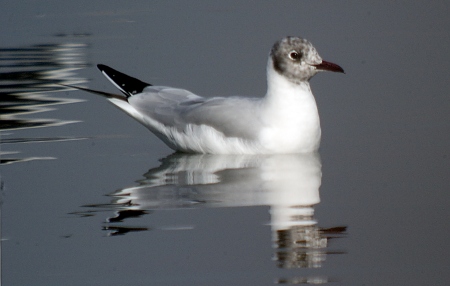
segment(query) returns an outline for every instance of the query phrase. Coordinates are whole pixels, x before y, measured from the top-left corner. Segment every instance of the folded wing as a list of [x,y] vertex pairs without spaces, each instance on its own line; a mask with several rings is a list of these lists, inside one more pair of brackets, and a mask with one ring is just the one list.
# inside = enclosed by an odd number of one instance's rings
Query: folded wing
[[149,86],[144,89],[142,93],[128,98],[128,102],[132,106],[150,122],[153,120],[167,127],[171,127],[175,128],[180,132],[184,132],[189,125],[194,125],[198,126],[203,125],[211,127],[229,137],[237,137],[242,139],[251,140],[256,138],[258,131],[257,126],[261,126],[261,119],[254,115],[260,113],[256,111],[260,106],[260,99],[253,98],[233,97],[222,98],[222,97],[205,98],[194,94],[186,90],[167,87]]

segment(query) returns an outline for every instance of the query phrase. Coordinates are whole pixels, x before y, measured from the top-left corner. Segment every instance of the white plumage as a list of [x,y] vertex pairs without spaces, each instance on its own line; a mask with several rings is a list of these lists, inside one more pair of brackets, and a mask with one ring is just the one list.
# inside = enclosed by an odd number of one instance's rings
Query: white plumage
[[103,65],[97,65],[103,74],[124,93],[126,97],[87,89],[82,89],[106,96],[114,104],[144,125],[174,150],[193,153],[232,154],[266,154],[315,152],[319,146],[321,133],[319,116],[315,100],[310,88],[309,79],[318,72],[323,70],[344,72],[339,66],[322,60],[313,46],[306,40],[296,37],[287,37],[275,43],[270,54],[267,67],[267,94],[262,98],[227,97],[203,98],[186,90],[169,87],[153,86]]

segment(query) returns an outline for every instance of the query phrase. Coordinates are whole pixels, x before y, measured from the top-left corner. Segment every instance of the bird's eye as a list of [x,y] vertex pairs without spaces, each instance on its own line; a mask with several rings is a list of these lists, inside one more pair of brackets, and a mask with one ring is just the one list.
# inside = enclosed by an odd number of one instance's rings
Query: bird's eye
[[300,55],[302,54],[296,51],[291,51],[289,54],[289,58],[294,61],[300,61],[302,55]]

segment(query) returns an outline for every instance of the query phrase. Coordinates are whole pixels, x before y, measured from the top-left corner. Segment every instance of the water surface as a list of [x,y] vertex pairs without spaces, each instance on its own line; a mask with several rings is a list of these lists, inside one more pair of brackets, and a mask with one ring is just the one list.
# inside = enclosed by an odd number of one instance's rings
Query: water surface
[[[261,3],[221,2],[121,2],[107,3],[85,1],[62,4],[56,1],[2,3],[0,60],[1,126],[1,229],[2,281],[4,285],[299,285],[307,284],[356,285],[446,285],[450,283],[448,264],[449,141],[448,52],[449,5],[446,1],[397,3],[305,2]],[[320,111],[323,138],[319,154],[279,156],[223,156],[175,154],[142,126],[99,97],[67,88],[60,84],[73,84],[114,92],[114,88],[95,68],[96,63],[103,63],[151,83],[185,88],[201,95],[263,95],[265,91],[265,67],[269,50],[273,42],[287,35],[301,35],[313,43],[323,58],[343,66],[346,75],[320,73],[310,82]]]

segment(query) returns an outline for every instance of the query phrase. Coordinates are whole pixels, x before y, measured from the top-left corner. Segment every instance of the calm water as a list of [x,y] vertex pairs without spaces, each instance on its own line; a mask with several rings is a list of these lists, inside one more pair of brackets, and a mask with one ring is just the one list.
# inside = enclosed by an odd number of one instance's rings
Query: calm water
[[[76,1],[72,3],[21,1],[1,4],[0,84],[1,102],[1,276],[3,285],[243,285],[304,284],[359,285],[449,285],[449,187],[450,98],[448,94],[450,6],[446,1],[394,3],[305,2],[296,1],[267,3],[215,2],[113,2]],[[320,154],[272,156],[224,156],[175,154],[142,126],[99,97],[65,88],[60,84],[72,84],[109,91],[115,90],[94,66],[102,62],[151,83],[185,88],[201,95],[263,95],[265,91],[265,68],[268,52],[273,42],[287,35],[302,35],[314,44],[323,58],[341,65],[347,74],[319,74],[311,82],[321,116],[323,137]]]

